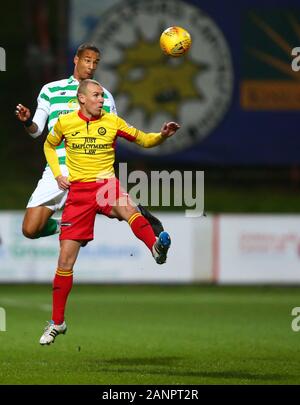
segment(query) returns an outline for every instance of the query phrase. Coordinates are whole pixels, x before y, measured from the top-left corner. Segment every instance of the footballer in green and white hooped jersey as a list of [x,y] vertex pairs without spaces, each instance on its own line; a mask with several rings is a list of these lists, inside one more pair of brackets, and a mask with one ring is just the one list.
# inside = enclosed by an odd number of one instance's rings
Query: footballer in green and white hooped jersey
[[[79,81],[72,76],[67,79],[52,82],[43,86],[37,100],[38,105],[33,120],[39,128],[44,128],[48,118],[48,133],[53,128],[57,121],[60,114],[66,114],[80,108],[77,99],[77,89],[79,85]],[[68,191],[60,190],[49,166],[46,166],[42,176],[27,205],[27,208],[37,207],[42,205],[47,207],[54,211],[60,209],[64,206],[67,196]],[[117,114],[115,103],[113,97],[109,91],[104,88],[104,100],[103,109],[108,112]],[[66,155],[64,143],[62,143],[56,149],[63,177],[68,175],[68,170],[65,164],[65,157]]]

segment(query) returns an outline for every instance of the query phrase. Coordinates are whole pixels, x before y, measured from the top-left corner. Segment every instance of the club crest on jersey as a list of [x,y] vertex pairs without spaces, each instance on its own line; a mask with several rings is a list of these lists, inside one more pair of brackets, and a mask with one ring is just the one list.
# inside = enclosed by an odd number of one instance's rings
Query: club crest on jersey
[[106,129],[104,127],[100,127],[99,129],[98,127],[98,134],[101,135],[105,135],[106,133]]
[[70,109],[71,110],[75,110],[77,109],[79,104],[77,98],[73,99],[72,99],[68,101],[68,106]]

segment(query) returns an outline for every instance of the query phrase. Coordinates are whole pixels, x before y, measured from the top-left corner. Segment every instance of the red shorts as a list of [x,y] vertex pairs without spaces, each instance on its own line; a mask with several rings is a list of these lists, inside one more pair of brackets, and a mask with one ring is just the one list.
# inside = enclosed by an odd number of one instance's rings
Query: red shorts
[[129,196],[122,188],[118,179],[114,177],[115,178],[106,179],[100,182],[73,182],[70,187],[64,210],[63,211],[61,225],[60,240],[84,240],[88,241],[93,239],[94,235],[94,224],[96,214],[103,214],[109,217],[115,202],[122,196]]

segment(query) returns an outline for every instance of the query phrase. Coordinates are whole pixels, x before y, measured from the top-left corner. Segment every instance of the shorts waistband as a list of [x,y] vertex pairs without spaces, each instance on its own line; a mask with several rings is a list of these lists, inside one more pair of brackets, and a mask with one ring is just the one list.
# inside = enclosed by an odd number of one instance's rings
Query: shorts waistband
[[113,181],[112,185],[113,183],[114,185],[117,179],[116,177],[112,177],[114,178],[105,179],[97,181],[89,182],[83,182],[77,181],[71,182],[71,186],[73,189],[73,187],[77,188],[77,187],[82,189],[83,188],[95,188],[100,187],[106,184],[110,181]]

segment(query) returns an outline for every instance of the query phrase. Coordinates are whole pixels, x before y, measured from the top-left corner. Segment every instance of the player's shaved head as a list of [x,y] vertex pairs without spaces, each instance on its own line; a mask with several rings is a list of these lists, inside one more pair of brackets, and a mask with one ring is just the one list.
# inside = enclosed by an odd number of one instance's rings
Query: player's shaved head
[[93,84],[99,86],[101,88],[102,88],[101,84],[97,81],[92,79],[85,79],[80,82],[77,92],[77,98],[79,94],[83,94],[86,95],[87,93],[88,86]]
[[95,80],[91,79],[86,79],[81,81],[77,91],[77,95],[78,101],[80,105],[80,111],[87,117],[99,117],[100,115],[104,100],[104,94],[103,89],[100,83]]

